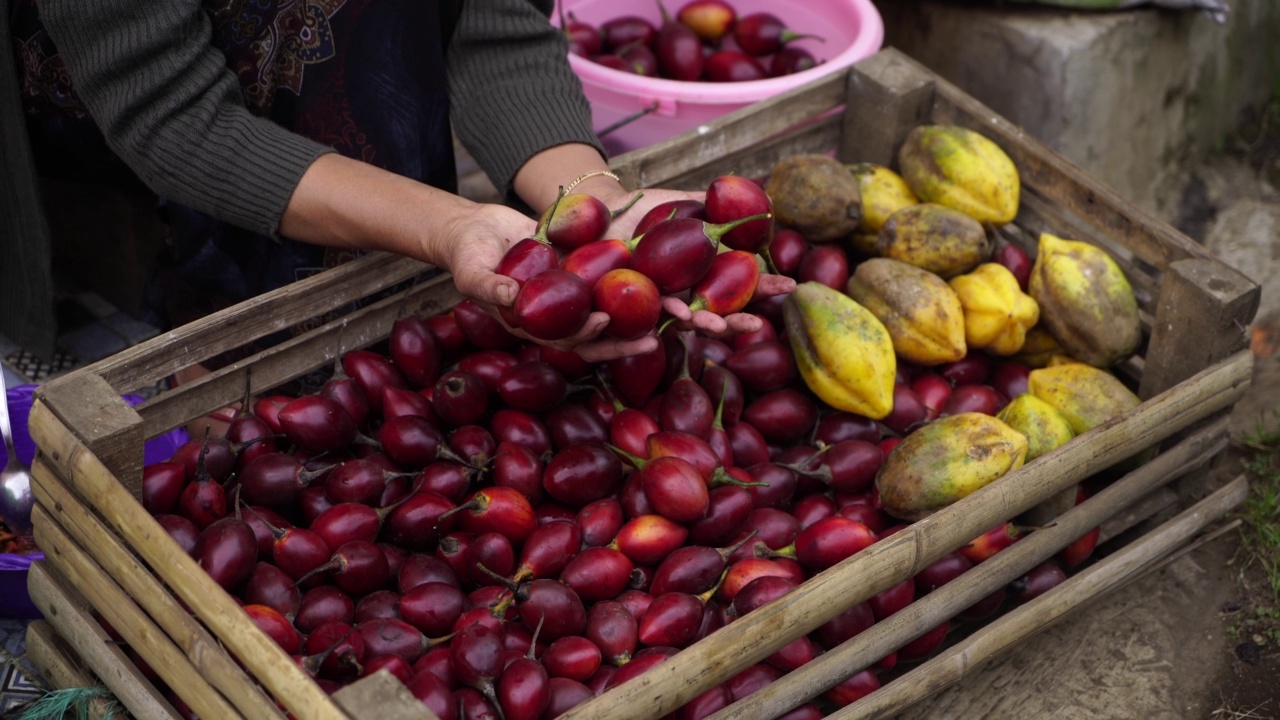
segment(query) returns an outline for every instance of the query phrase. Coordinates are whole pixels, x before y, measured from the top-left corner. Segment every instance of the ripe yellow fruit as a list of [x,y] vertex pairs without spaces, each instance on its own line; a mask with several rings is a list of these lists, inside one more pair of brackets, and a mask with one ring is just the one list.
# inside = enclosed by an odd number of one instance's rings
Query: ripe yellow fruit
[[1037,302],[1022,291],[1015,276],[1003,265],[996,263],[984,263],[969,273],[952,278],[949,283],[959,298],[963,310],[966,342],[970,348],[986,349],[996,355],[1009,356],[1019,352],[1024,345],[1027,331],[1038,323],[1040,312]]

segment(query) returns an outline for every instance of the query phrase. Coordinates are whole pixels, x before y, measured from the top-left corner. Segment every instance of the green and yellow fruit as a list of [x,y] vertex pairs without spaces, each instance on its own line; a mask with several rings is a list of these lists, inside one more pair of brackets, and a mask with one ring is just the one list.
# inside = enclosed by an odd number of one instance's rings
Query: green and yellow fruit
[[808,386],[819,398],[832,407],[876,419],[884,418],[892,409],[896,364],[893,345],[886,328],[871,312],[841,292],[816,282],[800,283],[783,302],[783,312],[786,329],[798,370]]
[[1029,462],[1073,439],[1075,434],[1069,422],[1053,406],[1029,393],[1025,393],[1011,400],[996,416],[1008,425],[1027,437],[1028,448],[1025,460]]
[[958,296],[963,309],[966,343],[970,349],[983,349],[1000,356],[1010,356],[1020,351],[1024,345],[1027,331],[1038,323],[1039,307],[1034,299],[1022,292],[1015,276],[1003,265],[996,263],[984,263],[969,273],[952,278],[948,283]]
[[996,417],[980,413],[963,413],[937,419],[908,434],[889,454],[876,477],[876,486],[885,510],[895,517],[905,520],[915,521],[951,504],[996,480],[1024,463],[1028,449],[1028,438]]
[[784,158],[773,165],[764,189],[772,201],[774,215],[777,222],[795,229],[812,242],[828,242],[849,236],[857,228],[862,216],[862,201],[858,182],[844,164],[829,156],[818,154],[801,154]]
[[1038,324],[1027,331],[1023,346],[1013,359],[1024,364],[1033,369],[1047,366],[1055,356],[1064,354],[1064,350],[1053,335],[1042,324]]
[[894,351],[904,360],[921,365],[935,365],[960,360],[966,353],[964,313],[959,296],[940,277],[924,269],[896,260],[885,258],[873,258],[859,264],[846,284],[846,293],[876,317],[888,331]]
[[1077,435],[1087,431],[1138,406],[1142,401],[1112,373],[1078,361],[1033,370],[1028,377],[1028,392],[1049,404],[1063,416]]
[[1096,367],[1110,367],[1132,355],[1141,343],[1141,329],[1137,302],[1132,289],[1123,272],[1107,252],[1089,243],[1066,240],[1044,232],[1040,237],[1038,255],[1029,280],[1029,293],[1040,304],[1041,322],[1056,338],[1068,355]]
[[876,235],[891,214],[905,207],[919,203],[919,199],[915,196],[902,177],[888,167],[872,163],[858,163],[847,166],[859,183],[862,205],[862,217],[856,230],[861,233]]
[[877,255],[908,263],[932,272],[945,279],[967,272],[990,259],[994,246],[981,224],[962,212],[934,203],[923,203],[903,208],[892,214],[881,229],[877,245]]
[[1020,180],[1017,169],[1009,156],[996,144],[981,134],[958,126],[942,125],[921,125],[911,130],[898,153],[899,171],[910,188],[922,202],[937,203],[965,213],[979,222],[989,222],[999,225],[1011,222],[1016,216],[1020,198]]

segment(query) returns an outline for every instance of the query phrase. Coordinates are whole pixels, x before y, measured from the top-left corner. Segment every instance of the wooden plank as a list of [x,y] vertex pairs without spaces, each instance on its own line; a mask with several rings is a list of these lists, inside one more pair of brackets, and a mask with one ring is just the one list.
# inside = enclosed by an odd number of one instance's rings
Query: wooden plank
[[1249,382],[1253,358],[1246,352],[1206,370],[1186,383],[1102,425],[926,518],[915,523],[808,580],[783,598],[760,608],[721,629],[640,676],[573,709],[562,717],[613,720],[664,715],[818,626],[845,609],[913,575],[958,546],[1079,481],[1239,400]]
[[437,716],[411,693],[404,685],[386,670],[381,670],[349,685],[334,693],[332,700],[354,720],[438,720]]
[[[1159,491],[1152,493],[1137,503],[1114,516],[1101,525],[1097,544],[1102,545],[1160,513],[1178,508],[1179,500],[1177,493],[1169,488],[1163,488]],[[1202,464],[1198,463],[1195,469],[1199,470]],[[1212,458],[1204,457],[1206,462]]]
[[276,720],[284,716],[273,700],[266,695],[229,656],[203,626],[176,602],[166,589],[57,477],[42,455],[32,465],[33,489],[36,499],[65,532],[97,562],[170,638],[188,658],[196,671],[227,698],[244,717],[262,720]]
[[865,668],[1013,581],[1119,511],[1138,502],[1144,496],[1208,461],[1208,457],[1226,448],[1228,424],[1224,419],[1196,433],[1143,467],[1133,471],[1081,505],[1074,507],[1049,526],[1034,532],[912,604],[757,691],[710,716],[709,720],[726,720],[737,717],[774,718],[819,695],[853,673]]
[[691,141],[683,135],[621,155],[611,161],[611,167],[626,187],[638,188],[661,186],[664,180],[695,171],[723,156],[739,152],[767,138],[804,123],[844,102],[846,82],[843,73],[833,73],[805,86],[788,91],[722,116],[698,129],[696,141]]
[[[25,634],[25,647],[27,659],[40,675],[45,685],[56,689],[87,688],[101,685],[97,678],[83,665],[79,657],[71,647],[59,637],[51,624],[41,620],[30,623]],[[131,716],[118,701],[111,697],[93,697],[82,710],[91,720],[104,720],[108,718],[123,720]]]
[[1078,573],[1045,594],[1007,613],[976,632],[961,643],[946,650],[876,691],[828,716],[833,720],[847,720],[891,717],[918,701],[948,687],[1018,643],[1064,618],[1071,612],[1136,576],[1244,501],[1248,493],[1248,481],[1242,476],[1151,533]]
[[[98,566],[65,532],[41,506],[37,505],[33,514],[36,541],[46,555],[46,562],[63,578],[74,578],[75,586],[85,598],[93,598],[89,603],[121,636],[130,647],[197,713],[204,717],[231,718],[237,714],[225,698],[200,675],[183,654],[164,633],[160,631],[103,569]],[[130,708],[139,717],[149,717],[150,709]],[[103,680],[115,691],[108,677]],[[129,705],[129,700],[121,695],[121,701]],[[73,639],[77,648],[83,644]]]
[[741,151],[725,155],[694,170],[665,179],[656,180],[656,184],[666,187],[696,191],[702,191],[717,177],[728,173],[751,178],[766,178],[777,160],[797,154],[829,152],[839,140],[841,118],[837,115],[829,115],[810,124],[798,131],[777,136]]
[[395,320],[401,313],[433,314],[447,310],[461,299],[449,275],[439,275],[414,286],[403,293],[388,297],[305,333],[301,334],[154,398],[137,408],[143,419],[142,433],[146,437],[153,437],[201,415],[225,406],[241,398],[247,382],[253,391],[264,390],[328,364],[347,351],[366,347],[388,335]]
[[250,340],[266,336],[320,316],[430,270],[430,266],[409,258],[382,253],[371,253],[334,268],[210,315],[117,353],[87,367],[88,371],[100,375],[119,393],[127,393],[152,384],[198,362],[242,345]]
[[1182,381],[1203,367],[1244,348],[1248,342],[1247,331],[1260,305],[1260,287],[1246,276],[1216,259],[1188,259],[1171,263],[1161,286],[1155,321],[1148,346],[1146,371],[1143,375],[1138,393],[1141,398],[1151,397]]
[[234,655],[287,709],[298,717],[339,719],[346,717],[328,698],[320,687],[297,666],[281,648],[245,619],[242,611],[232,598],[212,581],[193,559],[181,550],[136,500],[124,490],[100,461],[62,427],[43,402],[36,400],[29,417],[31,434],[57,475],[96,511],[135,552],[160,575],[163,581]]
[[842,159],[847,162],[868,162],[897,168],[897,152],[910,129],[927,121],[933,105],[936,78],[901,53],[891,49],[882,51],[852,66],[848,72],[849,89],[845,113],[844,140],[841,147]]
[[113,643],[91,615],[87,605],[63,578],[54,575],[47,560],[34,563],[29,572],[29,588],[31,596],[47,620],[76,651],[87,666],[139,720],[169,720],[179,717],[172,706],[140,672],[120,647]]
[[76,433],[79,440],[95,454],[112,473],[126,490],[136,498],[141,498],[141,490],[144,438],[142,421],[137,412],[124,401],[119,393],[96,372],[78,371],[52,380],[38,387],[35,396],[53,409],[67,431]]

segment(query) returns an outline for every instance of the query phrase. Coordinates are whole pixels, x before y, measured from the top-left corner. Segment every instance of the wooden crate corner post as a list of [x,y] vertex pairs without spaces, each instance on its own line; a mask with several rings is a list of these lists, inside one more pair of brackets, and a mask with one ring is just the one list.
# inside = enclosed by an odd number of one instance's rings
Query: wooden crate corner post
[[886,49],[852,66],[848,74],[848,89],[841,146],[837,151],[844,162],[866,162],[896,167],[896,154],[910,130],[918,125],[927,123],[934,100],[935,81],[923,68],[896,50]]
[[[76,434],[79,441],[98,457],[134,498],[141,499],[141,488],[144,436],[142,418],[101,375],[78,371],[50,381],[36,390],[36,400],[49,408],[64,427]],[[36,437],[37,446],[46,447],[46,439]]]
[[1246,332],[1260,305],[1260,286],[1237,270],[1216,259],[1188,258],[1171,262],[1162,280],[1139,393],[1144,400],[1163,392],[1209,366],[1243,349],[1247,345]]

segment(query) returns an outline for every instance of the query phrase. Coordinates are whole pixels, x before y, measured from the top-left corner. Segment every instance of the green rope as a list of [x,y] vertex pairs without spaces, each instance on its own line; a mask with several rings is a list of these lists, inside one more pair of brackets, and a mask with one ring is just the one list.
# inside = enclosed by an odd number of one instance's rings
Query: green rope
[[103,686],[94,687],[59,689],[47,693],[28,707],[19,715],[17,720],[62,720],[73,716],[79,720],[88,720],[90,708],[94,701],[100,699],[104,701],[103,720],[110,720],[122,710],[118,702],[107,688]]

